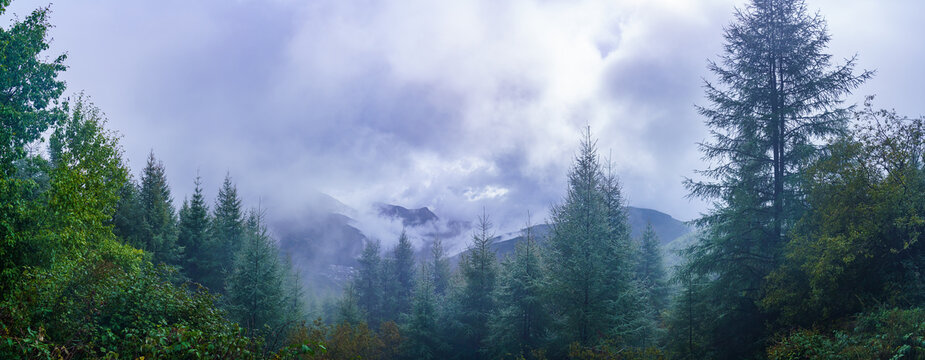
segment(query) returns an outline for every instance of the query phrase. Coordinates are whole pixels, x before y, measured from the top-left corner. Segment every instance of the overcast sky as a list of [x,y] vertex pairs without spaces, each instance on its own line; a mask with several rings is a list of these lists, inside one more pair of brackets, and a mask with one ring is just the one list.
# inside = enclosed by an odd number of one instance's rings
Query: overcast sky
[[[210,199],[229,171],[248,203],[268,202],[270,213],[290,213],[308,204],[317,190],[360,210],[377,201],[412,207],[428,206],[440,216],[470,220],[484,206],[504,231],[520,226],[528,209],[539,222],[564,195],[567,173],[585,124],[590,125],[602,154],[612,159],[630,205],[656,209],[687,221],[707,209],[705,202],[687,199],[681,180],[703,166],[695,143],[704,140],[707,132],[693,105],[705,103],[701,86],[708,59],[715,58],[722,46],[722,30],[741,1],[718,0],[504,1],[333,0],[311,1],[151,1],[89,0],[52,3],[52,54],[67,52],[69,69],[63,76],[71,93],[82,90],[110,117],[109,127],[121,133],[126,157],[137,176],[150,150],[165,162],[175,199],[190,193],[198,170]],[[839,60],[858,53],[860,68],[878,70],[875,78],[861,87],[851,101],[876,93],[879,107],[892,107],[907,115],[925,114],[925,50],[920,39],[925,32],[925,1],[808,0],[809,8],[819,10],[829,21],[831,53]],[[22,17],[48,1],[14,0],[2,23],[6,27],[14,13]]]

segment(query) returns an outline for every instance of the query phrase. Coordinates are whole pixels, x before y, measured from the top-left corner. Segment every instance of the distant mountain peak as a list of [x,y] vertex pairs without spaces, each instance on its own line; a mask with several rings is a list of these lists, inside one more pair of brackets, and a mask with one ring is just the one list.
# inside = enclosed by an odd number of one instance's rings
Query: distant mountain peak
[[416,227],[430,223],[436,222],[440,218],[432,212],[429,208],[425,207],[414,209],[409,209],[398,205],[386,204],[377,204],[379,215],[385,217],[401,220],[403,225],[407,227]]

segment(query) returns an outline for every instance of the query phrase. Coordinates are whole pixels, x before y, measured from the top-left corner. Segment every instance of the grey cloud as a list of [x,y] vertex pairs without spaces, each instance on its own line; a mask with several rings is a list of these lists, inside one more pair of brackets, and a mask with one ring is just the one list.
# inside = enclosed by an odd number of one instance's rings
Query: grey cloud
[[[375,202],[393,202],[409,207],[429,206],[440,216],[470,221],[485,206],[504,232],[520,227],[529,209],[535,222],[543,222],[550,204],[560,201],[582,128],[590,123],[603,154],[611,154],[630,204],[661,210],[682,219],[692,219],[708,207],[703,201],[686,199],[681,179],[704,167],[695,144],[707,135],[693,105],[703,103],[700,77],[708,77],[705,64],[721,50],[723,26],[728,23],[737,0],[673,1],[471,1],[453,2],[403,1],[221,1],[149,3],[104,0],[53,4],[53,52],[68,51],[70,68],[64,76],[72,90],[84,89],[111,118],[111,126],[123,134],[126,153],[137,173],[151,148],[164,161],[177,200],[189,193],[198,170],[211,198],[228,170],[250,205],[265,204],[271,214],[288,215],[320,202],[317,192],[327,193],[362,212]],[[879,93],[885,104],[911,114],[922,113],[920,84],[925,75],[916,65],[925,57],[924,49],[890,37],[923,33],[922,24],[908,19],[920,2],[843,4],[837,0],[809,1],[830,19],[835,58],[861,53],[862,66],[879,68],[879,76],[858,92]],[[23,15],[43,2],[15,0],[11,11]],[[868,13],[870,24],[855,27],[856,18]],[[881,29],[882,34],[866,34],[863,29]]]

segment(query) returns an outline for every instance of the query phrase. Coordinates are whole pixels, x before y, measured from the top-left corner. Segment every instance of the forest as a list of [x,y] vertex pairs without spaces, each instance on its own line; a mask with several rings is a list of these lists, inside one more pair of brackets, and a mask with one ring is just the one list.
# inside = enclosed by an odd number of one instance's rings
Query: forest
[[[167,166],[152,152],[136,178],[124,158],[120,135],[107,127],[107,117],[84,92],[69,93],[59,75],[68,70],[67,55],[49,54],[50,7],[39,8],[0,29],[0,359],[883,359],[925,359],[925,244],[918,242],[925,229],[925,120],[876,106],[891,101],[868,96],[863,104],[850,104],[845,99],[876,73],[857,69],[855,57],[837,61],[828,52],[830,36],[824,16],[798,0],[752,0],[734,11],[734,20],[723,29],[722,53],[705,68],[704,103],[696,108],[711,137],[696,146],[710,165],[684,180],[690,197],[709,201],[711,209],[692,222],[694,240],[678,253],[680,265],[667,266],[663,247],[651,225],[638,238],[631,235],[624,189],[609,157],[604,157],[596,139],[610,136],[586,126],[572,159],[563,198],[549,209],[549,218],[525,218],[524,232],[512,253],[498,257],[492,245],[498,239],[490,212],[475,214],[467,249],[454,265],[444,243],[436,236],[420,258],[408,234],[389,240],[366,240],[354,272],[336,298],[320,301],[268,229],[266,208],[246,207],[230,172],[213,200],[206,198],[200,178],[191,179],[196,191],[182,197],[172,193],[165,174]],[[534,221],[549,224],[549,234],[534,234]],[[1,15],[11,0],[0,0]]]

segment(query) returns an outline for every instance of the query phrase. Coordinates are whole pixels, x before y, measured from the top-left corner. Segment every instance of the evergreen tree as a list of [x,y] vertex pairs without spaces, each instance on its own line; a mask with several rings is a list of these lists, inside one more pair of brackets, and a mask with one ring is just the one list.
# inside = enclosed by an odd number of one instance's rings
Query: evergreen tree
[[705,359],[716,358],[717,354],[711,351],[708,343],[710,334],[715,331],[716,321],[711,318],[708,310],[710,305],[705,286],[707,279],[690,271],[683,265],[671,280],[680,287],[672,301],[672,305],[666,315],[666,321],[668,332],[671,336],[666,337],[666,350],[676,358],[681,359]]
[[451,273],[449,261],[446,257],[441,238],[435,236],[432,244],[431,253],[433,259],[431,271],[434,291],[436,295],[441,296],[445,295],[449,286]]
[[495,237],[491,232],[492,225],[487,215],[483,210],[483,214],[479,217],[475,232],[468,250],[460,260],[459,269],[462,281],[461,288],[458,294],[458,320],[462,330],[458,337],[458,341],[471,356],[483,358],[487,357],[487,341],[489,334],[489,319],[495,308],[493,293],[497,284],[498,272],[496,254],[491,247]]
[[232,181],[230,175],[226,175],[222,187],[219,191],[213,212],[208,249],[208,261],[203,262],[203,273],[202,284],[211,290],[220,293],[226,289],[225,278],[233,266],[233,260],[243,240],[245,233],[244,220],[241,205],[241,201],[237,194],[237,190]]
[[283,284],[285,292],[284,310],[289,321],[296,321],[309,319],[308,314],[309,310],[305,300],[306,296],[302,283],[299,271],[293,266],[290,255],[286,254],[285,260],[282,264],[282,268],[284,275],[284,279]]
[[356,290],[352,286],[348,286],[345,290],[343,297],[337,301],[335,318],[336,323],[341,324],[346,324],[351,326],[360,325],[363,321],[362,311],[358,306]]
[[548,291],[552,308],[561,319],[559,332],[560,340],[567,342],[576,342],[583,346],[597,345],[607,337],[616,337],[626,343],[636,329],[634,322],[638,320],[636,292],[631,282],[631,270],[627,252],[629,241],[625,221],[625,213],[615,177],[603,173],[589,129],[581,145],[581,149],[569,174],[569,187],[564,202],[552,208],[552,233],[547,246],[547,260],[549,280]]
[[386,261],[386,272],[384,288],[385,292],[385,298],[387,309],[386,318],[390,320],[397,320],[401,314],[407,313],[410,309],[414,286],[414,266],[415,262],[413,249],[409,239],[404,229],[399,237],[399,241],[393,249],[391,258]]
[[118,203],[112,220],[113,228],[113,233],[125,243],[136,248],[142,248],[144,244],[143,240],[145,235],[150,233],[150,229],[144,217],[139,192],[139,187],[131,177],[123,186],[120,192],[120,198]]
[[433,276],[432,271],[425,263],[422,267],[421,273],[415,289],[411,312],[404,317],[401,326],[401,331],[406,339],[402,344],[402,353],[406,356],[413,359],[441,359],[446,346],[438,336],[440,332],[437,321],[437,301],[433,284]]
[[368,325],[373,328],[377,327],[382,317],[383,303],[383,295],[382,273],[381,269],[382,263],[380,253],[380,242],[377,240],[368,240],[365,245],[364,249],[358,262],[359,266],[357,275],[353,282],[353,287],[356,291],[358,307],[363,311]]
[[494,349],[493,353],[496,358],[508,358],[514,356],[530,356],[533,351],[541,348],[550,324],[550,318],[544,303],[543,293],[546,279],[539,248],[532,232],[532,225],[528,222],[523,234],[524,240],[516,244],[513,258],[507,258],[503,263],[495,298],[499,310],[493,314],[490,323],[490,343]]
[[165,168],[162,162],[156,159],[152,150],[149,155],[146,166],[143,171],[141,179],[141,185],[139,193],[139,202],[141,206],[142,216],[147,225],[142,229],[147,230],[141,237],[141,248],[153,254],[153,262],[158,263],[164,263],[170,265],[178,265],[182,249],[177,246],[176,240],[177,234],[176,221],[176,215],[173,205],[169,187],[165,174]]
[[185,274],[191,281],[202,283],[206,275],[201,266],[209,262],[208,248],[210,223],[208,206],[203,196],[200,177],[198,175],[194,181],[195,186],[191,201],[184,200],[183,207],[180,212],[179,227],[177,242],[184,250],[182,265]]
[[646,227],[640,240],[636,276],[636,280],[640,287],[644,304],[644,309],[646,320],[643,330],[646,334],[642,335],[646,342],[644,345],[649,346],[657,343],[659,330],[658,325],[661,319],[661,313],[666,309],[668,300],[668,291],[666,274],[658,238],[650,222]]
[[266,335],[266,329],[274,330],[285,321],[287,315],[284,311],[286,307],[283,283],[284,274],[282,271],[277,247],[272,238],[268,235],[266,227],[263,223],[263,214],[253,210],[249,215],[246,224],[246,230],[242,245],[234,261],[235,266],[227,280],[227,301],[230,317],[250,331]]
[[719,85],[708,82],[704,85],[711,106],[698,108],[711,130],[713,141],[700,145],[705,157],[717,165],[699,173],[714,181],[698,182],[687,180],[691,194],[714,202],[718,206],[696,223],[707,229],[706,238],[689,252],[691,269],[714,280],[708,285],[714,306],[713,316],[719,323],[711,346],[723,350],[721,358],[738,358],[749,357],[763,347],[764,326],[771,315],[761,311],[755,303],[761,298],[766,276],[778,265],[785,236],[804,209],[800,172],[819,152],[813,141],[843,132],[849,109],[841,107],[843,97],[872,74],[853,75],[854,59],[833,68],[825,51],[829,40],[824,19],[818,14],[809,14],[803,0],[753,0],[744,10],[736,11],[736,21],[725,29],[725,51],[719,62],[710,62],[709,69],[717,75]]

